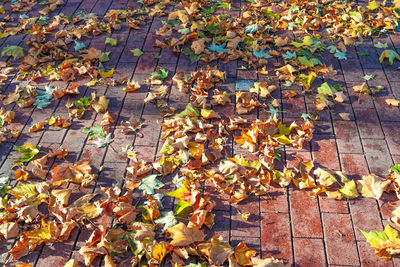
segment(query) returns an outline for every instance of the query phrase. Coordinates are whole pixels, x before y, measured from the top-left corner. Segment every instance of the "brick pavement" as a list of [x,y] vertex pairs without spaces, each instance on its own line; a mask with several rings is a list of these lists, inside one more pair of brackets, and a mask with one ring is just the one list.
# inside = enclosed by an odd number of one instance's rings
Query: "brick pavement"
[[[208,237],[219,233],[233,245],[243,241],[261,253],[262,257],[273,256],[299,266],[400,266],[400,260],[384,261],[375,256],[372,249],[358,230],[382,230],[395,204],[368,199],[345,200],[337,201],[325,197],[311,198],[306,192],[291,188],[281,188],[275,187],[263,196],[253,196],[238,205],[232,205],[217,195],[209,194],[217,201],[215,227],[207,233]],[[350,100],[321,113],[312,142],[299,151],[286,148],[282,159],[289,164],[295,153],[314,160],[315,165],[334,171],[346,171],[351,178],[358,179],[369,172],[384,176],[392,165],[400,161],[400,109],[386,106],[383,100],[391,96],[400,97],[400,72],[395,70],[399,65],[380,64],[378,60],[379,55],[373,44],[379,41],[388,43],[390,47],[400,51],[400,38],[398,34],[390,34],[385,37],[363,40],[360,46],[349,49],[347,61],[339,61],[330,55],[326,55],[331,65],[338,67],[338,74],[331,80],[342,85]],[[99,95],[105,95],[110,99],[109,110],[118,123],[133,116],[144,121],[145,127],[140,131],[144,137],[137,135],[120,137],[109,147],[97,149],[80,129],[102,119],[91,111],[80,122],[67,129],[43,131],[29,135],[28,129],[34,122],[47,119],[50,114],[66,116],[65,99],[54,101],[44,110],[22,110],[14,106],[6,106],[17,111],[16,125],[23,131],[19,138],[3,143],[0,147],[0,172],[9,173],[10,164],[18,155],[12,146],[30,142],[48,148],[54,145],[62,145],[70,151],[69,161],[89,159],[100,176],[96,184],[79,192],[74,198],[89,192],[98,192],[101,186],[122,185],[125,166],[128,162],[120,150],[122,146],[129,144],[134,146],[140,156],[150,161],[159,158],[160,141],[160,128],[158,123],[162,118],[152,104],[143,104],[150,87],[144,84],[138,92],[125,94],[120,87],[102,86],[81,89],[81,96],[89,96],[93,90]],[[110,61],[104,64],[107,69],[115,67],[115,74],[141,83],[159,66],[169,70],[169,84],[174,73],[180,71],[192,71],[203,67],[204,63],[193,64],[182,54],[173,53],[168,49],[154,48],[155,32],[161,25],[162,18],[154,18],[153,22],[134,32],[125,26],[110,35],[119,41],[116,47],[104,46],[104,35],[93,38],[83,38],[87,46],[110,52]],[[71,257],[83,261],[78,251],[90,233],[76,228],[68,241],[50,246],[43,246],[36,252],[20,259],[35,266],[62,265]],[[107,1],[99,0],[68,0],[54,12],[68,14],[83,10],[103,16],[108,10],[129,7],[137,8],[138,4],[132,1],[122,0]],[[302,113],[314,110],[314,106],[307,96],[298,95],[294,98],[281,100],[281,115],[283,120],[288,121],[299,118]],[[234,61],[227,64],[217,63],[219,69],[227,72],[227,81],[223,86],[232,92],[237,80],[261,80],[256,71],[236,70],[241,63]],[[384,85],[385,89],[377,95],[360,97],[352,89],[353,85],[359,84],[365,74],[375,74],[375,79],[367,83],[371,85]],[[188,95],[180,92],[172,84],[168,97],[169,105],[182,109],[188,101]],[[24,44],[25,36],[21,34],[1,40],[1,46]],[[12,242],[1,240],[0,259],[4,262],[10,257],[6,252],[13,246]],[[220,114],[233,115],[234,111],[233,104],[223,107],[214,107]],[[4,92],[12,92],[17,82],[15,77],[0,88]],[[265,114],[260,108],[243,117],[251,119],[264,118]],[[278,89],[273,96],[279,98],[288,90],[278,82]],[[139,58],[133,57],[128,50],[140,48],[145,53]],[[339,111],[351,113],[351,121],[343,121],[338,116]],[[245,222],[240,218],[240,212],[251,211],[250,219]],[[368,49],[370,57],[359,57],[356,52],[361,49]],[[174,203],[167,200],[163,206],[173,208]],[[232,154],[239,149],[234,144]],[[94,263],[101,266],[101,259]],[[36,84],[41,88],[45,84]],[[34,14],[35,9],[28,14]]]

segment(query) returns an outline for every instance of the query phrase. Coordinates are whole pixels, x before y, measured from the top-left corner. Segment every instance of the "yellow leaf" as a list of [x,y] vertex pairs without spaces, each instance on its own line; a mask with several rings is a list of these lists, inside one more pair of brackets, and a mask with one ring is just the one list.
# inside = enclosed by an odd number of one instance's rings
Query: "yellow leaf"
[[114,68],[113,68],[107,72],[103,71],[100,72],[100,74],[103,79],[108,78],[113,76],[114,72]]
[[365,176],[362,177],[362,180],[357,181],[358,186],[357,186],[362,196],[379,200],[383,193],[389,186],[392,182],[389,180],[379,181],[377,177],[372,174]]
[[374,10],[380,7],[380,4],[376,1],[371,1],[367,6],[368,9],[373,10]]
[[72,192],[72,189],[53,189],[51,193],[56,199],[56,201],[60,203],[61,205],[65,206],[67,205]]
[[317,182],[324,186],[329,186],[338,181],[336,179],[333,175],[326,171],[320,168],[319,168],[314,171],[314,176],[315,174],[317,178]]
[[162,242],[157,244],[153,247],[152,254],[152,258],[156,260],[158,264],[162,264],[161,263],[166,255],[170,253],[173,249],[173,247],[170,243]]
[[239,265],[244,266],[252,266],[253,264],[251,259],[256,256],[257,252],[256,251],[249,248],[248,248],[244,242],[241,242],[236,246],[234,256],[235,256],[235,260]]
[[171,244],[175,247],[186,246],[191,245],[191,244],[204,241],[205,235],[202,230],[187,227],[184,223],[180,223],[172,227],[167,229],[166,232],[169,237],[172,238]]
[[64,267],[78,267],[78,263],[75,259],[71,259],[66,263],[65,263]]
[[386,99],[385,101],[387,105],[392,106],[399,107],[400,103],[400,101],[395,99]]

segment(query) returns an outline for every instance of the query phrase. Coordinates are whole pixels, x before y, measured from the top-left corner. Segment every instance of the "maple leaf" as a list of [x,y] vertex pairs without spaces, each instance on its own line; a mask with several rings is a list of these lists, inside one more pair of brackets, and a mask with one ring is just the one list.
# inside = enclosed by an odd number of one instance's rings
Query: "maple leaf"
[[174,226],[178,223],[178,220],[175,218],[174,213],[173,211],[170,211],[166,212],[162,212],[160,217],[156,220],[154,221],[158,224],[164,224],[163,231]]
[[381,6],[380,5],[377,1],[370,1],[367,6],[368,9],[373,10],[377,9]]
[[100,137],[104,137],[106,134],[106,133],[101,125],[93,125],[95,126],[85,127],[83,130],[82,129],[83,133],[88,133],[88,139],[90,140],[95,139]]
[[15,59],[14,60],[24,57],[24,55],[23,48],[18,46],[12,45],[14,46],[8,46],[2,49],[1,56],[11,56]]
[[136,57],[141,57],[139,56],[143,55],[143,52],[138,48],[136,48],[132,50],[129,51]]
[[338,60],[347,60],[347,58],[346,53],[341,51],[337,51],[334,55]]
[[353,199],[358,197],[359,195],[357,189],[356,182],[355,184],[354,180],[352,180],[345,182],[345,183],[339,190],[345,198],[349,199]]
[[200,116],[200,112],[199,111],[192,103],[188,103],[183,111],[178,114],[177,114],[173,117],[178,118],[184,118],[188,116]]
[[94,142],[97,146],[99,148],[105,147],[113,142],[114,140],[111,133],[108,133],[110,134],[106,134],[108,135],[104,137],[99,137],[98,140],[97,140]]
[[303,47],[307,47],[312,45],[314,44],[314,40],[310,36],[306,36],[302,39],[304,40],[300,43],[298,42],[292,42],[291,45],[295,46],[297,48]]
[[74,42],[75,42],[74,50],[77,52],[78,52],[86,47],[84,43],[80,42],[75,40]]
[[124,88],[123,89],[124,92],[133,92],[139,90],[140,88],[141,87],[139,83],[134,81],[129,81],[131,82],[127,82],[127,86]]
[[36,91],[38,94],[39,95],[33,105],[34,105],[40,109],[42,109],[50,105],[50,101],[53,97],[53,92],[57,90],[57,88],[56,87],[52,87],[48,85],[45,86],[45,91],[36,89]]
[[362,179],[357,181],[358,186],[358,190],[359,190],[362,196],[372,198],[379,200],[385,190],[390,186],[391,182],[390,180],[380,181],[377,177],[372,174],[365,176],[362,177]]
[[254,258],[256,256],[257,252],[254,250],[253,250],[246,246],[247,245],[243,242],[240,242],[236,247],[235,249],[234,256],[236,262],[241,266],[246,266],[253,265],[252,258]]
[[170,243],[164,242],[159,243],[155,244],[152,250],[152,259],[154,259],[159,265],[163,261],[164,257],[171,252],[172,252],[173,248],[173,247]]
[[226,47],[226,43],[220,44],[222,45],[216,45],[213,41],[212,44],[208,47],[207,48],[211,51],[219,53],[225,53],[228,51],[224,48]]
[[320,60],[316,58],[312,58],[308,59],[307,57],[303,56],[299,57],[297,59],[300,63],[301,64],[305,66],[314,67],[316,65],[321,64],[321,61]]
[[114,68],[113,68],[107,72],[103,71],[100,71],[100,76],[104,79],[108,78],[113,76],[114,72]]
[[400,238],[398,232],[389,225],[386,225],[385,229],[381,232],[374,231],[366,232],[360,229],[360,231],[364,236],[369,244],[375,249],[375,254],[380,257],[390,259],[392,254],[398,254],[400,251]]
[[109,37],[107,37],[105,41],[106,46],[108,44],[112,46],[116,46],[117,44],[117,40],[113,38]]
[[308,75],[302,74],[299,75],[299,79],[303,84],[307,90],[310,89],[311,85],[317,76],[315,72],[309,72]]
[[92,102],[91,105],[94,110],[98,113],[105,113],[107,111],[108,105],[110,101],[110,100],[105,97],[107,96],[100,96],[97,102]]
[[51,195],[55,197],[56,201],[60,203],[61,205],[66,206],[68,203],[70,197],[72,193],[72,189],[68,189],[70,188],[66,189],[53,189],[51,193]]
[[193,209],[192,205],[188,202],[184,200],[180,200],[177,204],[175,210],[174,215],[180,218],[185,218],[189,216],[189,214],[193,212]]
[[0,234],[2,234],[5,239],[10,239],[18,237],[19,231],[18,223],[14,222],[5,222],[0,225]]
[[381,54],[379,58],[380,63],[381,63],[386,59],[388,59],[390,64],[393,65],[395,59],[399,60],[400,62],[400,55],[396,52],[393,50],[385,49]]
[[168,236],[172,239],[171,244],[175,247],[179,247],[191,245],[191,244],[204,241],[205,235],[202,230],[197,229],[186,226],[184,223],[180,222],[180,223],[170,228],[169,228],[165,231]]
[[150,175],[142,179],[140,186],[139,185],[138,189],[145,192],[145,194],[152,195],[156,192],[153,190],[162,188],[164,185],[164,184],[156,178],[160,175]]
[[272,58],[272,56],[264,51],[264,49],[260,49],[259,51],[254,50],[253,53],[253,55],[257,57],[258,58],[262,58],[267,59]]
[[35,146],[31,143],[27,143],[29,144],[25,144],[22,146],[18,146],[14,145],[14,147],[24,156],[22,157],[17,159],[16,161],[19,162],[28,162],[36,156],[40,151],[40,150],[39,146]]
[[314,171],[314,174],[317,178],[317,182],[322,185],[327,187],[337,182],[337,180],[333,175],[326,171],[320,168],[319,168]]
[[245,27],[245,31],[248,33],[252,33],[250,34],[257,32],[258,30],[259,29],[257,24],[251,24],[253,25],[248,25]]

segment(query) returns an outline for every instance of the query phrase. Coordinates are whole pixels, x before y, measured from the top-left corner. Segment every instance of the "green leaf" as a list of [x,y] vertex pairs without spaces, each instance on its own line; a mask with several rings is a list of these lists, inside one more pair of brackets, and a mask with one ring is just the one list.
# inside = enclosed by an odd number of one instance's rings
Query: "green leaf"
[[18,46],[14,46],[16,45],[12,46],[8,46],[4,48],[3,49],[1,54],[2,58],[4,56],[11,56],[15,59],[14,60],[24,57],[24,55],[23,48]]
[[292,59],[296,59],[297,57],[297,55],[295,51],[293,52],[288,51],[284,54],[282,54],[282,57],[286,60]]
[[217,6],[218,8],[229,9],[231,8],[231,4],[229,3],[223,2],[221,2],[217,4]]
[[129,51],[136,57],[141,57],[139,56],[143,55],[143,52],[138,48],[136,48],[132,50]]
[[269,109],[268,111],[265,109],[264,108],[265,112],[270,113],[272,118],[277,118],[279,114],[279,109],[274,107],[273,106],[269,104]]
[[107,37],[105,41],[106,46],[107,44],[112,46],[116,46],[117,44],[117,40],[113,38],[109,37]]
[[379,58],[379,60],[381,63],[385,60],[383,59],[388,59],[391,65],[393,65],[394,61],[394,59],[396,59],[400,61],[400,57],[398,53],[392,50],[387,49],[383,51]]
[[149,194],[151,195],[155,193],[154,190],[162,188],[165,185],[155,177],[157,177],[160,175],[150,175],[142,179],[140,186],[137,188],[142,191],[143,191],[147,194]]
[[219,53],[226,53],[227,50],[225,49],[226,43],[222,43],[224,44],[217,46],[219,45],[216,45],[213,41],[212,44],[208,47],[207,48],[211,51]]
[[31,143],[27,143],[22,146],[18,146],[14,145],[14,147],[24,156],[22,157],[17,159],[16,161],[19,162],[29,162],[33,157],[39,153],[39,146],[35,146]]
[[333,96],[334,93],[330,85],[326,82],[324,83],[319,87],[318,87],[317,91],[318,89],[318,94]]
[[341,51],[337,51],[334,55],[338,60],[347,60],[347,58],[346,53]]
[[263,58],[267,59],[272,58],[272,56],[264,51],[264,49],[260,49],[259,51],[255,51],[254,49],[253,54],[253,55],[257,57],[258,58]]
[[297,48],[303,47],[307,47],[312,45],[314,44],[314,40],[309,36],[305,36],[303,39],[303,41],[301,43],[297,42],[292,42],[291,45],[293,45]]
[[78,108],[82,108],[89,107],[91,103],[94,100],[89,99],[89,98],[85,96],[83,97],[78,100],[73,102],[74,106]]
[[74,42],[75,42],[74,50],[77,52],[78,52],[86,47],[84,43],[80,42],[75,40]]
[[155,222],[158,224],[164,224],[163,230],[165,231],[167,229],[171,227],[172,227],[178,223],[178,221],[175,217],[173,211],[169,211],[167,212],[163,212],[161,213],[161,217],[156,220]]
[[200,112],[199,111],[192,103],[188,103],[183,111],[178,114],[177,114],[173,117],[178,118],[184,118],[188,116],[200,116]]
[[99,58],[100,62],[105,63],[103,62],[108,62],[109,60],[109,53],[103,53],[105,52],[101,53],[100,57]]
[[250,34],[257,32],[258,30],[258,25],[256,24],[252,24],[254,25],[249,25],[245,27],[246,34],[247,33],[252,33]]
[[33,105],[35,105],[37,108],[42,109],[50,105],[50,101],[53,97],[53,90],[54,92],[57,88],[56,87],[52,87],[48,85],[45,86],[45,90],[46,91],[37,89],[36,91],[38,94],[36,100]]
[[184,200],[180,200],[177,204],[176,206],[174,215],[181,218],[185,218],[189,216],[189,214],[193,212],[193,208],[191,204],[188,202]]
[[359,231],[363,234],[367,241],[371,246],[375,248],[379,248],[380,244],[386,241],[390,240],[394,240],[399,238],[398,232],[389,225],[386,225],[386,226],[383,232],[372,231],[368,232],[368,233],[362,230]]
[[307,57],[303,56],[297,58],[300,63],[305,66],[315,67],[314,66],[322,63],[321,62],[319,59],[315,58],[308,59]]
[[84,133],[88,133],[88,139],[90,140],[95,139],[100,137],[104,137],[106,134],[106,133],[101,125],[93,125],[95,126],[85,127],[83,130]]
[[168,76],[169,71],[164,69],[165,68],[161,68],[159,69],[155,72],[152,73],[152,77],[150,78],[160,80],[162,81],[165,80]]
[[400,174],[400,163],[395,164],[392,168],[392,171],[396,172]]

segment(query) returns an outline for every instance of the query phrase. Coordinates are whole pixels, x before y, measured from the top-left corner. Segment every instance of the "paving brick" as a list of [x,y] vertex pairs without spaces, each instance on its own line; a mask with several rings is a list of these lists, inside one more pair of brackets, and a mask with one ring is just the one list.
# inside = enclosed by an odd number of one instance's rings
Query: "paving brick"
[[268,214],[263,214],[261,222],[261,241],[262,257],[272,257],[283,260],[289,263],[293,263],[292,252],[291,235],[289,217],[288,213],[266,213]]
[[[260,237],[260,217],[259,208],[258,197],[253,195],[248,198],[237,205],[232,206],[231,215],[231,236],[243,236]],[[241,214],[246,212],[250,212],[250,216],[248,220],[244,221]]]
[[287,189],[276,186],[270,186],[267,191],[267,194],[260,196],[260,208],[261,212],[276,212],[287,213],[288,211],[288,200]]
[[[304,97],[301,95],[296,95],[295,97],[289,98],[283,98],[282,102],[283,112],[284,112],[283,116],[286,118],[300,118],[303,113],[307,113],[306,110],[305,102],[304,101]],[[282,93],[283,95],[288,91],[283,91]]]
[[136,69],[135,74],[145,74],[149,75],[155,70],[156,62],[157,62],[153,57],[154,53],[145,53],[139,58]]
[[342,153],[363,153],[360,139],[357,128],[356,123],[352,121],[335,121],[334,124],[336,136],[336,140],[338,147],[339,152]]
[[340,200],[330,199],[325,195],[321,195],[317,197],[319,198],[319,203],[321,212],[336,213],[347,213],[349,212],[347,202],[346,200]]
[[395,154],[400,155],[400,123],[396,122],[382,122],[382,127],[384,131],[385,135],[385,138],[388,144],[391,154],[393,155]]
[[370,198],[358,198],[360,199],[350,200],[350,209],[353,223],[355,231],[356,239],[359,240],[365,241],[365,239],[361,232],[359,231],[360,229],[368,232],[372,230],[379,231],[383,230],[382,224],[378,208],[377,200]]
[[355,179],[361,179],[363,175],[368,175],[369,173],[368,166],[364,155],[362,154],[341,154],[340,156],[342,168],[343,171],[347,174],[348,178]]
[[308,192],[303,190],[294,190],[289,192],[290,206],[291,220],[293,232],[293,237],[304,237],[323,238],[321,220],[318,203],[318,200],[309,196]]
[[364,149],[366,157],[370,172],[381,176],[385,176],[388,172],[389,169],[393,166],[393,162],[388,148],[385,140],[373,139],[364,139],[363,142]]
[[293,238],[294,254],[296,266],[326,266],[326,261],[324,249],[323,241],[324,240],[320,239]]
[[332,170],[339,170],[340,166],[338,158],[337,149],[335,139],[333,136],[323,135],[314,135],[312,142],[312,152],[314,160],[314,164],[318,167],[326,168]]
[[353,230],[352,225],[351,219],[349,214],[343,214],[323,213],[322,216],[324,235],[327,257],[328,264],[347,265],[360,265],[359,261],[356,242]]
[[384,138],[383,131],[382,131],[376,111],[373,109],[360,109],[356,108],[358,109],[354,109],[361,138],[363,139],[366,138]]
[[361,81],[363,76],[364,76],[361,66],[360,62],[357,60],[350,60],[350,59],[346,61],[345,64],[341,64],[343,73],[345,77],[346,81],[355,82]]

